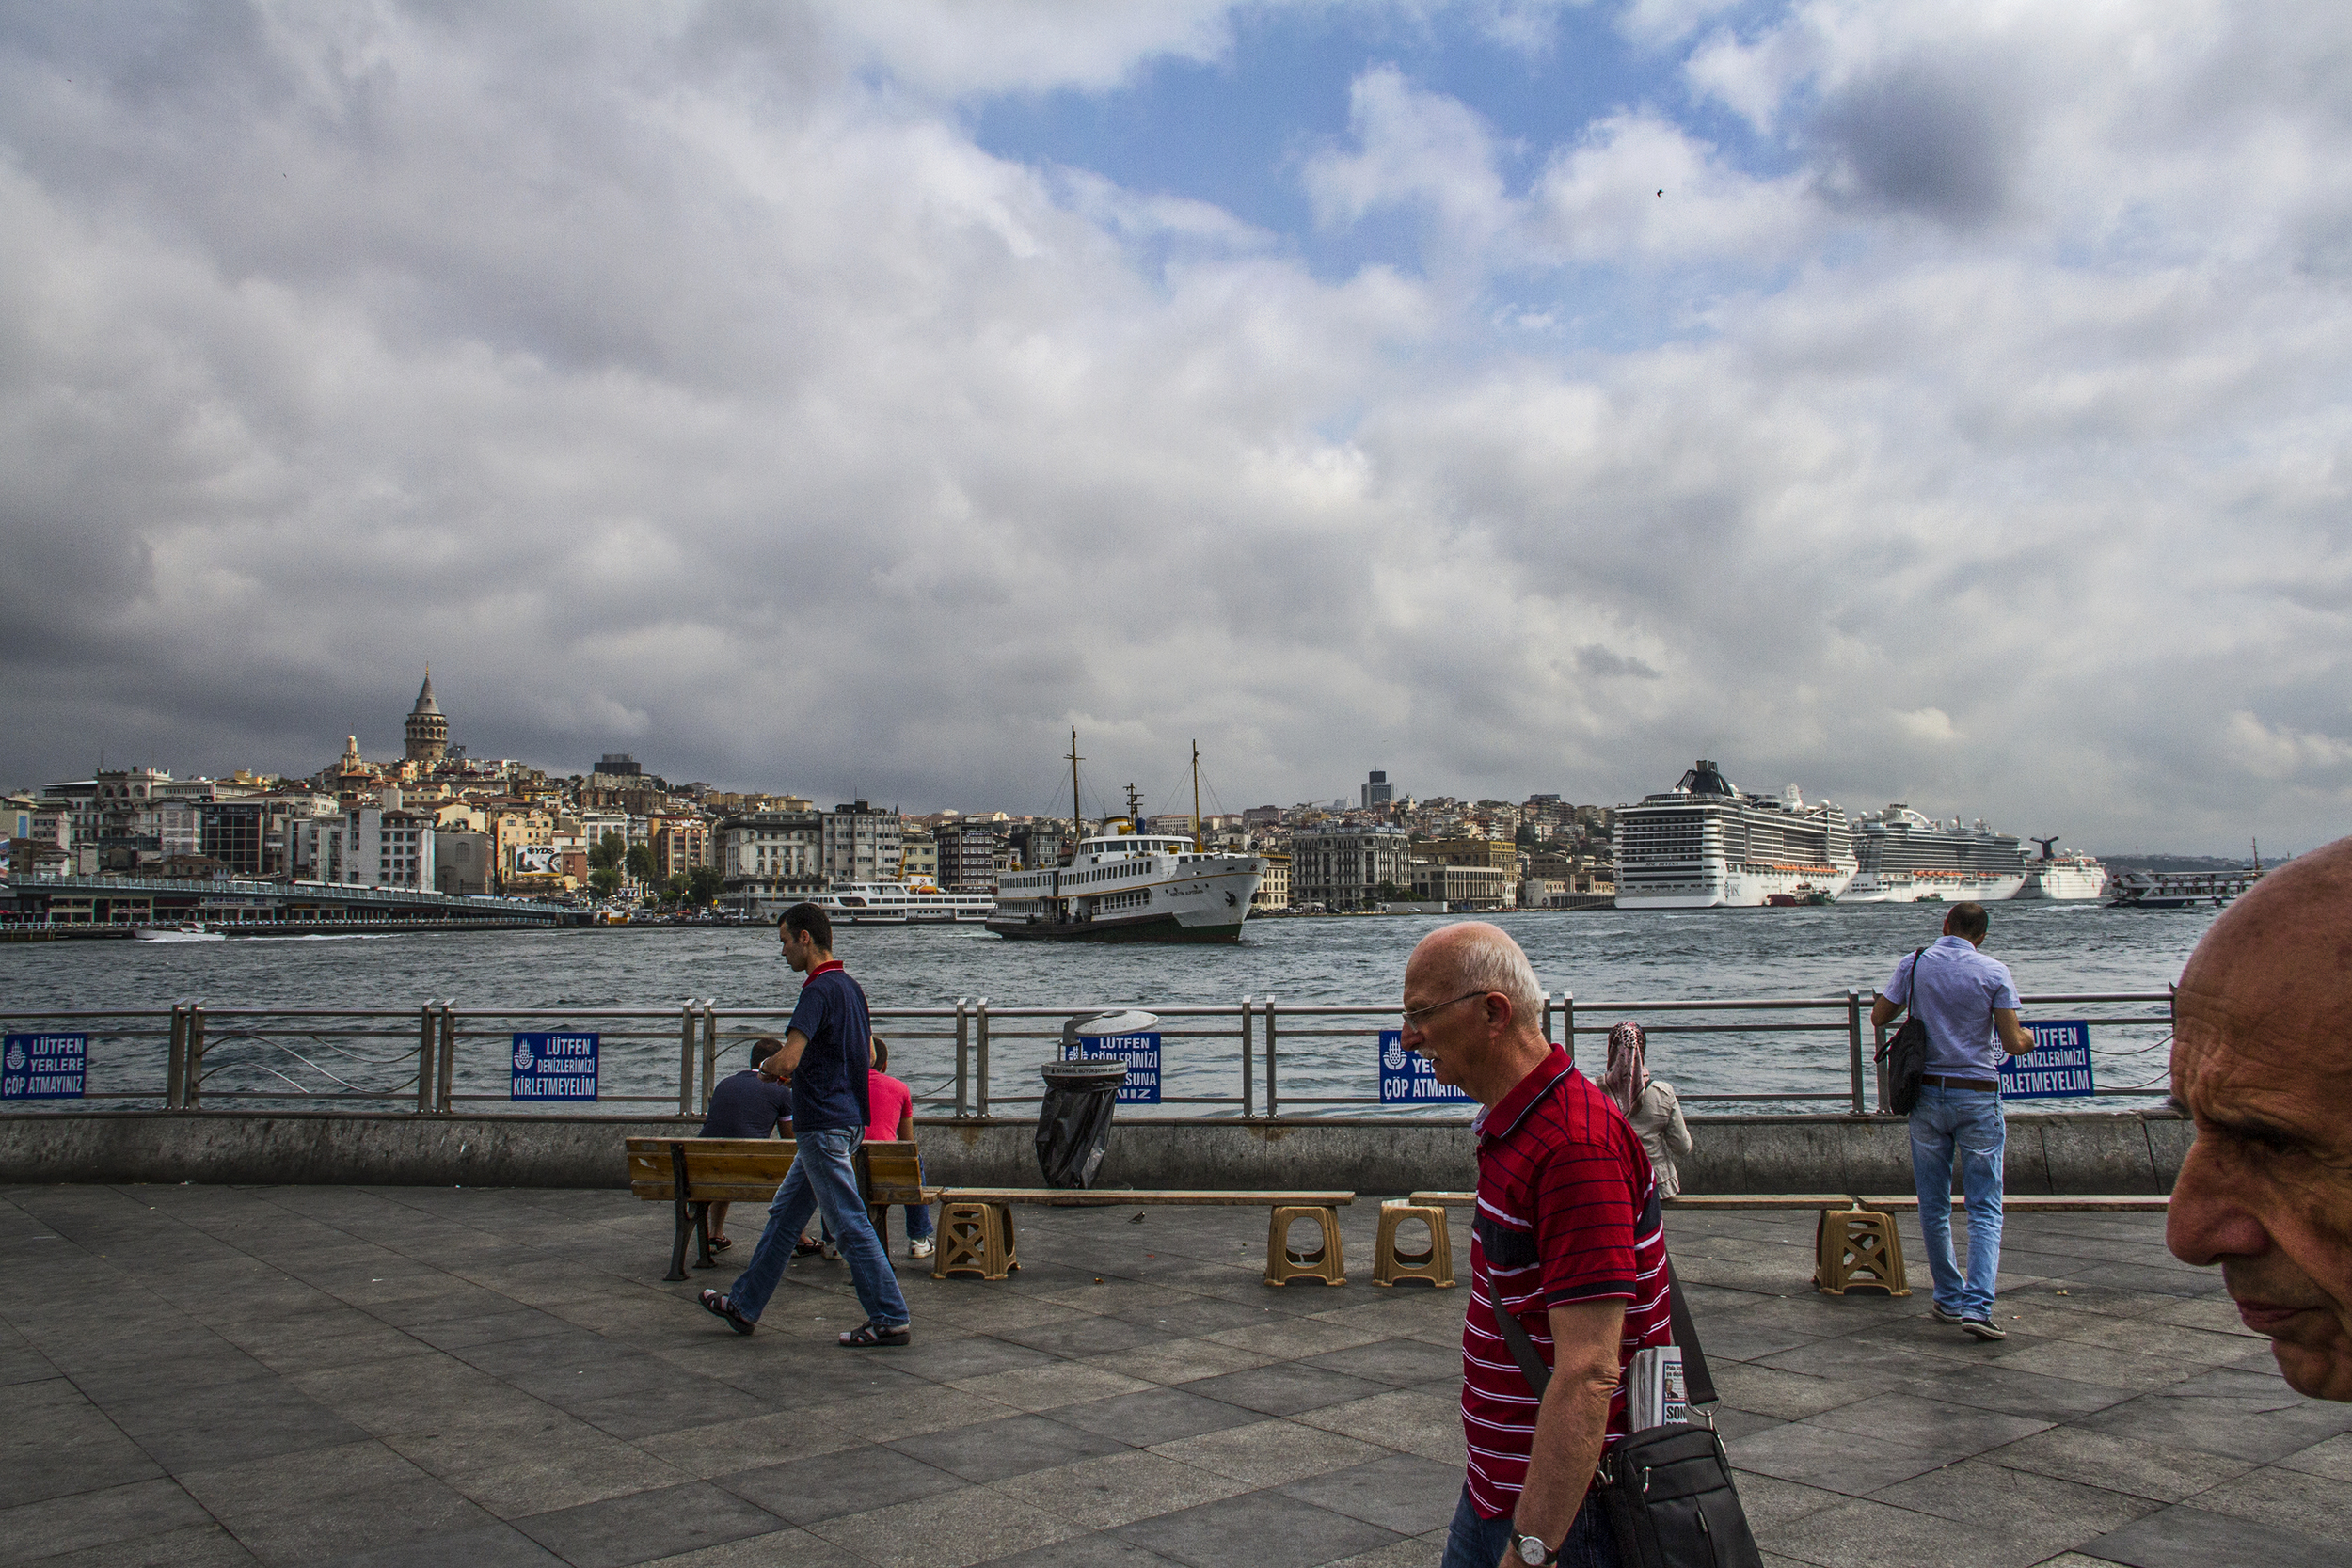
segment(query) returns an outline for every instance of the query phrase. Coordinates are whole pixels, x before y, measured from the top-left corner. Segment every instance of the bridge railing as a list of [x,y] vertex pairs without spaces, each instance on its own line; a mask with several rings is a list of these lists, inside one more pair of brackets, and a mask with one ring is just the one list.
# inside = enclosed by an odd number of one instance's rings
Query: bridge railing
[[[747,1067],[750,1042],[785,1034],[789,1012],[687,999],[668,1007],[468,1007],[447,999],[406,1008],[215,1007],[198,1000],[165,1008],[0,1012],[12,1054],[0,1091],[13,1081],[16,1040],[42,1034],[82,1037],[88,1064],[76,1100],[24,1100],[0,1092],[0,1111],[58,1110],[81,1101],[170,1110],[310,1108],[450,1114],[499,1106],[515,1111],[700,1116],[723,1071]],[[1565,991],[1546,996],[1541,1028],[1597,1077],[1606,1059],[1599,1043],[1616,1021],[1640,1022],[1649,1038],[1649,1068],[1695,1110],[1867,1112],[1883,1105],[1875,1056],[1887,1032],[1869,1023],[1871,995],[1855,990],[1837,996],[1582,1001]],[[1248,995],[1232,1004],[1136,1004],[1159,1016],[1157,1101],[1127,1113],[1244,1118],[1355,1116],[1465,1119],[1472,1106],[1424,1080],[1415,1099],[1383,1099],[1383,1057],[1392,1081],[1411,1064],[1394,1038],[1394,1005],[1295,1003]],[[1025,1113],[1042,1099],[1039,1068],[1059,1055],[1063,1023],[1111,1006],[1000,1006],[966,996],[948,1006],[875,1008],[875,1034],[888,1043],[891,1072],[911,1084],[920,1113],[967,1119]],[[2029,1018],[2057,1006],[2090,1022],[2099,1105],[2161,1100],[2171,1014],[2168,991],[2038,993],[2022,999]],[[537,1032],[596,1037],[593,1101],[522,1098],[516,1036]]]

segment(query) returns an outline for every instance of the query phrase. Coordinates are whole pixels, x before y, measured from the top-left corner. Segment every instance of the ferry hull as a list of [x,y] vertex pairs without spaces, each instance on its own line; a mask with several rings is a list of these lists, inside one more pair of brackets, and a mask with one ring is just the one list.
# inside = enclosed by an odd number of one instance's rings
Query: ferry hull
[[1208,943],[1239,942],[1244,921],[1238,918],[1228,925],[1185,925],[1171,913],[1130,920],[1066,921],[1012,919],[1000,916],[988,921],[988,929],[1010,940],[1104,942]]
[[1840,903],[1979,902],[2006,901],[2017,896],[2026,879],[2022,873],[2013,876],[1975,878],[1941,876],[1880,882],[1859,879],[1840,896]]
[[1769,897],[1776,895],[1800,899],[1799,888],[1820,889],[1842,903],[1854,872],[1843,867],[1782,870],[1775,867],[1725,873],[1719,882],[1671,892],[1629,891],[1621,885],[1613,904],[1618,910],[1683,910],[1763,907]]
[[2069,867],[2030,870],[2015,897],[2020,900],[2068,901],[2095,901],[2107,890],[2108,880],[2103,870],[2085,870]]

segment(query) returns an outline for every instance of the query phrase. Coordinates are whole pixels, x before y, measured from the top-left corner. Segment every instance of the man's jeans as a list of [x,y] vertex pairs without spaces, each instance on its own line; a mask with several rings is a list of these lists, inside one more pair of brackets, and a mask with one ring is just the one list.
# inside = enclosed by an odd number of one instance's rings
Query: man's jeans
[[771,1206],[767,1226],[746,1267],[728,1291],[732,1304],[746,1317],[756,1321],[776,1288],[812,1210],[820,1212],[850,1269],[854,1288],[870,1323],[891,1327],[907,1325],[910,1316],[886,1253],[875,1232],[857,1185],[852,1156],[863,1136],[862,1128],[818,1130],[800,1136],[795,1160]]
[[[1486,1520],[1477,1513],[1465,1486],[1453,1519],[1441,1568],[1494,1568],[1504,1561],[1512,1531],[1511,1517]],[[1563,1543],[1558,1561],[1565,1568],[1621,1568],[1613,1536],[1597,1492],[1589,1493]]]
[[[2003,1221],[2003,1167],[2006,1130],[1998,1093],[1924,1085],[1909,1122],[1915,1188],[1920,1200],[1919,1220],[1937,1307],[1963,1319],[1989,1319],[1995,1291]],[[1968,1213],[1968,1259],[1964,1281],[1955,1262],[1950,1220],[1952,1167],[1958,1158]]]

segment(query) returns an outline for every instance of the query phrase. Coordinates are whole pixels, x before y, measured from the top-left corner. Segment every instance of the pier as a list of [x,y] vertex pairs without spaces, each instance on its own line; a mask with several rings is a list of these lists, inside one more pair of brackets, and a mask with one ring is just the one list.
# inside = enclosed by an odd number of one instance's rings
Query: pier
[[59,876],[0,881],[0,941],[34,941],[130,936],[136,926],[199,923],[241,934],[338,934],[358,929],[467,929],[585,926],[588,912],[529,899],[491,895],[450,895],[394,887],[221,878],[145,878],[126,876]]

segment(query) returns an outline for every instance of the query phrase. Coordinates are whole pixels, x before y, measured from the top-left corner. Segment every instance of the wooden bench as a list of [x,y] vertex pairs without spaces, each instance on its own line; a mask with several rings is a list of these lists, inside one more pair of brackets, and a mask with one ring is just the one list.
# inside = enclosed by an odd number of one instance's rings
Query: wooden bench
[[[2166,1212],[2169,1209],[2169,1195],[2064,1195],[2004,1193],[2003,1212]],[[1915,1194],[1866,1196],[1855,1200],[1863,1208],[1889,1211],[1916,1211],[1920,1203]],[[1964,1206],[1965,1196],[1955,1194],[1951,1201],[1955,1210]]]
[[[1039,1204],[1061,1207],[1263,1206],[1270,1212],[1265,1284],[1276,1287],[1310,1277],[1334,1287],[1346,1284],[1335,1209],[1353,1203],[1354,1192],[1327,1191],[1093,1190],[1040,1188],[943,1188],[933,1276],[944,1279],[951,1273],[977,1274],[985,1279],[1000,1279],[1019,1268],[1011,1205]],[[1322,1232],[1318,1247],[1294,1251],[1287,1243],[1291,1225],[1297,1220],[1314,1220]]]
[[[790,1168],[798,1149],[792,1139],[628,1138],[626,1148],[632,1193],[642,1200],[674,1203],[676,1217],[669,1283],[687,1279],[686,1259],[690,1238],[699,1243],[698,1269],[717,1267],[709,1247],[707,1208],[712,1202],[771,1202]],[[927,1204],[939,1190],[922,1186],[918,1144],[913,1141],[862,1142],[854,1159],[861,1192],[869,1207]]]
[[[1686,1195],[1662,1199],[1665,1209],[1747,1212],[1807,1209],[1818,1212],[1816,1286],[1827,1293],[1841,1294],[1855,1284],[1887,1289],[1890,1294],[1907,1294],[1898,1236],[1882,1215],[1867,1214],[1851,1196],[1840,1193]],[[1444,1208],[1475,1204],[1475,1193],[1434,1190],[1411,1193],[1406,1200],[1383,1203],[1375,1260],[1375,1284],[1389,1285],[1404,1279],[1422,1279],[1440,1289],[1454,1283]],[[1399,1247],[1398,1227],[1409,1220],[1426,1224],[1431,1244],[1426,1252],[1406,1253]]]

